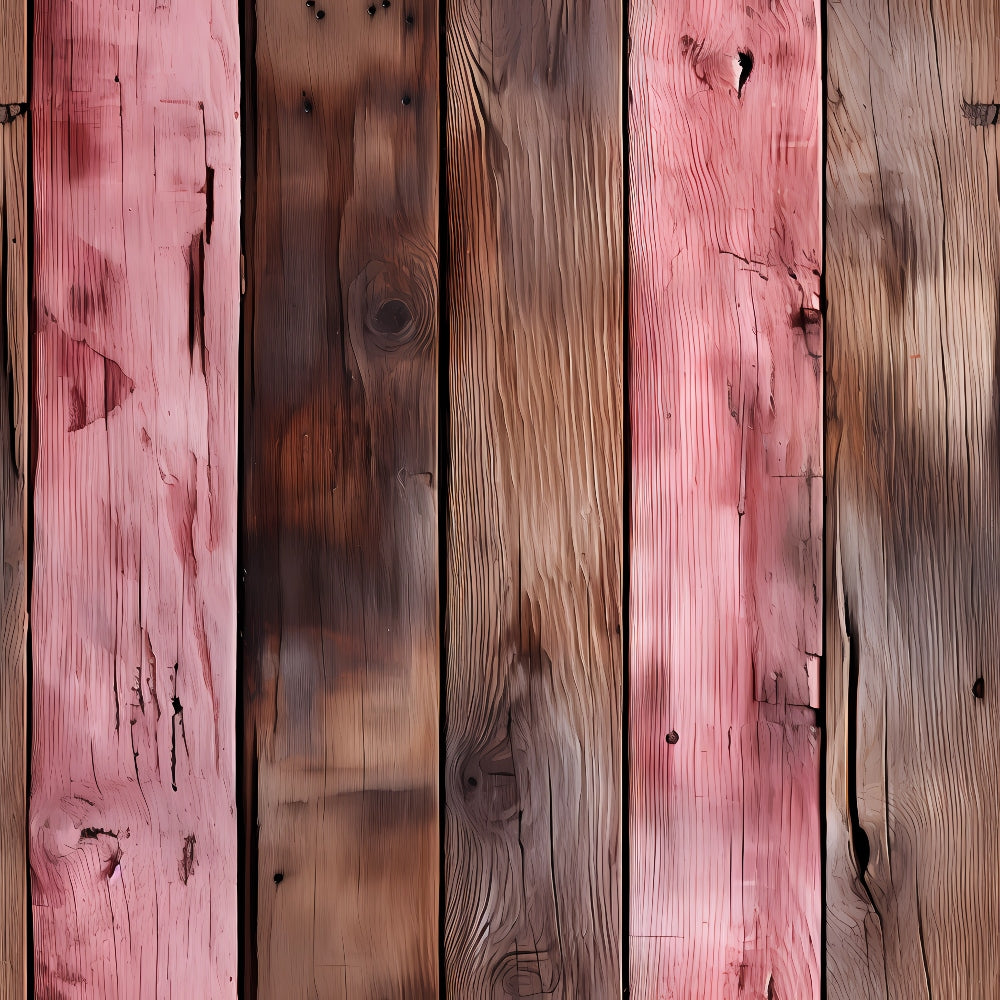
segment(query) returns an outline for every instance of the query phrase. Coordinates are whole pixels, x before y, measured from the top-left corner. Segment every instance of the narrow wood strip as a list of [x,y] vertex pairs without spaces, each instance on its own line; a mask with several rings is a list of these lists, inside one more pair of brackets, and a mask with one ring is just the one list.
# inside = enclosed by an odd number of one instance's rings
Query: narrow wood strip
[[235,649],[236,437],[239,282],[239,54],[235,0],[77,0],[37,0],[34,25],[35,337],[38,450],[34,497],[33,726],[30,850],[37,996],[83,998],[234,997],[236,992]]
[[877,5],[848,0],[828,7],[828,230],[829,359],[828,448],[831,477],[828,514],[827,707],[830,728],[827,776],[827,960],[829,1000],[1000,996],[1000,882],[998,868],[1000,681],[995,650],[1000,618],[997,588],[1000,535],[996,511],[1000,463],[1000,139],[994,111],[1000,98],[1000,9],[994,0],[955,0]]
[[739,996],[815,998],[820,995],[819,693],[821,656],[822,390],[819,11],[816,0],[756,0],[733,2],[635,0],[630,4],[631,400],[633,511],[631,578],[631,997],[724,1000]]
[[450,240],[451,480],[449,493],[447,734],[446,951],[448,997],[457,1000],[510,996],[613,998],[621,992],[622,488],[622,209],[621,4],[615,0],[574,4],[456,0],[447,7],[448,81],[447,169]]
[[258,0],[252,30],[255,79],[246,99],[252,113],[246,225],[247,265],[245,388],[245,754],[250,834],[246,910],[247,995],[264,998],[321,997],[331,1000],[429,1000],[438,996],[439,812],[438,784],[439,674],[437,440],[439,88],[437,3],[432,0],[377,0],[348,4],[314,0]]
[[28,220],[27,203],[28,157],[26,6],[24,0],[0,0],[0,255],[0,350],[4,355],[0,375],[0,534],[4,568],[0,582],[0,803],[4,804],[0,814],[0,997],[25,997],[27,989],[27,881],[26,848],[27,806],[26,647],[27,623],[26,559],[27,393],[28,363]]

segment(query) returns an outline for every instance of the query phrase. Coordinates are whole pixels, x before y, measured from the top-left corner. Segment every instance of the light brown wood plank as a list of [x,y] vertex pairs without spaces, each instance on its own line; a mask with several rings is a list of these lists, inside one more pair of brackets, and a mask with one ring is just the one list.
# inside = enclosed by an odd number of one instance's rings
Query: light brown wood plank
[[18,998],[26,996],[27,954],[27,886],[26,843],[27,809],[26,643],[27,621],[26,567],[27,386],[28,371],[28,154],[26,14],[25,0],[0,0],[0,291],[0,349],[4,353],[0,381],[0,544],[4,560],[0,585],[0,802],[4,806],[0,812],[0,997]]
[[431,1000],[438,996],[439,823],[438,768],[440,666],[438,584],[438,6],[433,0],[352,1],[258,0],[248,39],[256,83],[248,93],[247,266],[244,438],[245,675],[247,818],[247,995],[264,998],[321,997],[325,1000]]
[[996,102],[1000,100],[1000,7],[992,0],[937,0],[924,4],[846,0],[828,7],[828,451],[830,483],[827,517],[827,710],[829,722],[827,790],[827,962],[830,999],[990,997],[1000,995],[1000,884],[998,869],[1000,681],[996,653],[1000,608],[997,597],[1000,532],[996,512],[1000,466],[1000,199]]
[[447,7],[449,274],[451,469],[448,510],[446,848],[446,974],[449,999],[464,1000],[540,995],[600,1000],[621,995],[622,481],[622,209],[621,4],[613,0],[582,4],[456,0]]

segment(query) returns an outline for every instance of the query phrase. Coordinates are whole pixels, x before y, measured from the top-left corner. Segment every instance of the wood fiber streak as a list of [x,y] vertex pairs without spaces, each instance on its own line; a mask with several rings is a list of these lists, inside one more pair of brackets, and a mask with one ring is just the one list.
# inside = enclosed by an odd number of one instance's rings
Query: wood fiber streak
[[814,0],[633,1],[630,5],[630,387],[632,450],[630,782],[630,995],[637,1000],[716,1000],[753,996],[801,1000],[820,996],[819,677],[821,657],[822,389],[819,10]]
[[622,490],[623,385],[621,7],[611,0],[579,4],[456,0],[448,5],[448,164],[451,462],[448,520],[448,635],[446,804],[446,969],[448,998],[468,1000],[525,996],[607,999],[621,992]]
[[[27,189],[28,172],[27,117],[22,113],[0,124],[0,349],[3,353],[0,374],[0,547],[3,575],[0,579],[0,802],[4,806],[0,812],[0,999],[18,1000],[27,994],[27,937],[26,792],[27,788],[26,665],[27,608],[26,567],[27,383],[28,365],[28,236]],[[18,112],[27,100],[26,6],[24,0],[0,0],[0,105],[14,106]]]
[[36,997],[131,1000],[235,996],[237,964],[235,779],[236,451],[239,309],[239,68],[236,3],[231,0],[37,0],[34,21],[35,343],[38,451],[34,494],[33,721],[30,840]]
[[254,117],[248,176],[245,390],[245,766],[250,834],[247,855],[247,996],[427,1000],[438,996],[439,813],[438,764],[440,670],[437,494],[439,81],[437,4],[431,0],[352,1],[257,0],[250,59],[257,77],[246,102]]
[[830,1000],[1000,997],[1000,884],[998,865],[1000,678],[996,663],[1000,542],[996,512],[1000,466],[1000,152],[994,107],[1000,99],[1000,7],[992,0],[869,3],[849,0],[829,5],[828,160],[828,454],[831,476],[827,522],[827,708],[830,730],[827,755],[827,963]]

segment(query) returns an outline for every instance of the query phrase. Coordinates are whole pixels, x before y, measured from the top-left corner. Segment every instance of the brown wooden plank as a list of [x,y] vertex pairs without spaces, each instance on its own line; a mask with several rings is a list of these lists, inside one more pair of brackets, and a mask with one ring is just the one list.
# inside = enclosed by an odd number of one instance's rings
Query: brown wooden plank
[[611,0],[583,4],[456,0],[447,7],[448,96],[447,143],[451,429],[448,558],[446,957],[448,997],[472,1000],[505,996],[614,997],[621,991],[622,489],[622,210],[621,3]]
[[828,580],[827,962],[830,1000],[900,997],[988,997],[1000,995],[998,858],[1000,685],[994,646],[1000,620],[997,596],[1000,355],[1000,190],[997,107],[1000,96],[1000,7],[992,0],[935,0],[931,4],[844,2],[828,8],[828,455],[831,478],[828,513]]
[[239,56],[236,0],[146,2],[38,0],[34,7],[33,88],[35,390],[38,442],[34,489],[34,565],[32,599],[33,732],[30,831],[35,987],[37,997],[151,1000],[169,997],[235,997],[237,968],[235,772],[236,503],[239,301]]
[[259,0],[248,33],[256,78],[246,100],[253,115],[246,193],[245,520],[245,755],[249,823],[246,938],[248,995],[422,1000],[438,996],[438,787],[439,651],[437,488],[438,206],[438,5],[431,0],[314,1]]
[[3,573],[0,582],[0,802],[4,803],[0,816],[0,997],[20,998],[27,994],[27,933],[26,797],[27,793],[26,659],[27,614],[26,557],[27,394],[28,358],[28,233],[27,188],[28,168],[26,3],[22,0],[0,0],[0,255],[0,341],[4,370],[0,375],[0,499],[0,543],[3,555]]
[[630,8],[631,281],[630,285],[632,478],[630,797],[631,996],[637,1000],[720,1000],[742,996],[807,999],[820,996],[821,882],[818,719],[821,648],[822,409],[820,79],[818,4],[815,0],[753,0],[718,4],[699,0],[634,0]]

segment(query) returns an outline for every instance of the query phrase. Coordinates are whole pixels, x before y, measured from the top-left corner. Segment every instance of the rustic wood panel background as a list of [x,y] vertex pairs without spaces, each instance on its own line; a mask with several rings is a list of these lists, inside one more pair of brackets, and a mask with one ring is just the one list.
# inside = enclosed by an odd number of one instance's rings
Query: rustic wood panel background
[[239,47],[235,1],[183,0],[158,3],[40,0],[34,7],[33,142],[35,218],[34,339],[37,448],[33,503],[34,561],[32,604],[33,727],[30,816],[35,995],[43,997],[141,998],[235,996],[237,968],[235,749],[237,355],[239,291]]
[[706,1000],[1000,996],[993,942],[1000,925],[994,635],[1000,355],[1000,7],[984,0],[867,6],[848,0],[820,0],[589,0],[588,4],[484,0],[258,0],[221,0],[0,0],[0,286],[2,290],[0,702],[0,997],[155,998],[174,996],[493,1000],[521,996]]
[[0,975],[0,998],[25,996],[27,980],[27,894],[26,831],[27,757],[26,680],[27,590],[26,532],[28,324],[29,227],[28,223],[27,10],[25,0],[0,0],[0,255],[0,348],[3,352],[3,370],[0,374],[0,489],[0,543],[3,563],[0,584],[0,803]]
[[437,6],[430,0],[360,3],[257,0],[253,34],[246,228],[247,276],[244,393],[245,488],[243,551],[246,578],[244,676],[249,843],[245,890],[250,897],[245,930],[248,995],[422,1000],[438,996],[439,801],[438,778],[440,660],[438,586],[437,432],[439,91]]
[[816,2],[688,3],[636,0],[631,5],[631,416],[633,488],[631,618],[631,996],[639,998],[818,997],[820,989],[820,870],[818,788],[822,487],[820,274],[821,262],[819,12]]
[[621,875],[623,379],[621,5],[611,0],[575,6],[495,0],[456,0],[447,7],[447,170],[450,264],[447,283],[450,356],[451,449],[447,557],[447,723],[445,875],[446,995],[457,998],[548,995],[563,998],[616,996],[621,988]]
[[1000,96],[1000,8],[990,0],[876,7],[850,0],[828,6],[828,219],[829,359],[828,452],[832,477],[827,516],[828,617],[827,934],[828,993],[832,1000],[893,997],[992,997],[1000,995],[996,942],[1000,921],[997,834],[1000,800],[996,730],[1000,717],[995,650],[1000,614],[996,596],[1000,533],[997,526],[1000,228],[997,119]]

